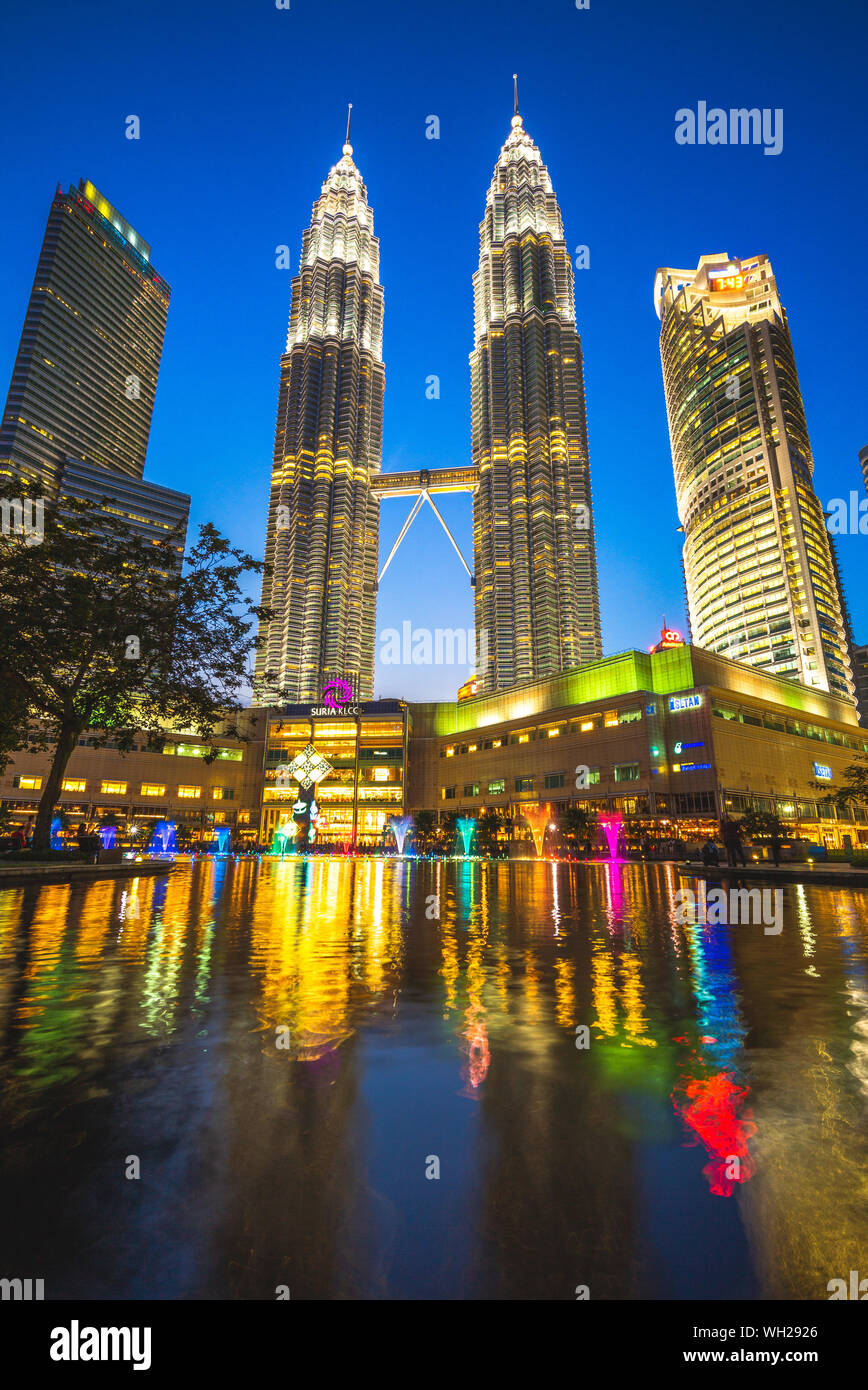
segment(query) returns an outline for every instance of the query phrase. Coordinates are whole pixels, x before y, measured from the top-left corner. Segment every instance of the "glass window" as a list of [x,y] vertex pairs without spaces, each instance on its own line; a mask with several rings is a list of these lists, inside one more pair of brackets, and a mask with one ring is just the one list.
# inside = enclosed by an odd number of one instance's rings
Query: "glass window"
[[178,790],[178,797],[181,799],[200,799],[202,790],[201,786],[185,785],[179,785]]
[[503,794],[505,791],[505,782],[504,778],[488,782],[488,794],[493,795]]
[[125,795],[127,791],[127,782],[103,781],[101,784],[101,793],[104,795]]
[[142,783],[140,795],[145,796],[164,797],[166,792],[166,786],[160,784]]
[[616,783],[628,781],[634,781],[639,779],[639,763],[631,763],[629,764],[615,765],[614,770],[614,779]]

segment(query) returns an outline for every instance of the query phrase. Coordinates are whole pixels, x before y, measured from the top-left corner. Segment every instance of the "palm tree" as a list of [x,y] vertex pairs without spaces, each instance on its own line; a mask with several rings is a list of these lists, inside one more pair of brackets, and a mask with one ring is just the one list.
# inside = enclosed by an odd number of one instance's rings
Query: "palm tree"
[[413,820],[412,840],[415,851],[421,854],[429,852],[432,846],[436,830],[436,816],[434,812],[429,810],[422,810],[414,813]]
[[572,803],[564,807],[559,816],[559,825],[562,836],[574,846],[578,846],[594,839],[597,829],[597,813],[593,808]]

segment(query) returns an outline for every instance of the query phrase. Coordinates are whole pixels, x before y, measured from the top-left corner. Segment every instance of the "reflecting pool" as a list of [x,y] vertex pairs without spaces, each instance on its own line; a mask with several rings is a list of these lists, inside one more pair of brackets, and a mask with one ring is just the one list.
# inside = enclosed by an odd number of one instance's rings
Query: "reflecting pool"
[[177,865],[169,876],[12,888],[0,891],[0,1243],[4,1276],[44,1277],[46,1298],[274,1298],[282,1285],[296,1298],[574,1299],[580,1285],[594,1298],[828,1298],[827,1282],[868,1265],[868,893],[787,885],[780,935],[755,926],[681,925],[674,900],[681,882],[671,865],[267,858]]

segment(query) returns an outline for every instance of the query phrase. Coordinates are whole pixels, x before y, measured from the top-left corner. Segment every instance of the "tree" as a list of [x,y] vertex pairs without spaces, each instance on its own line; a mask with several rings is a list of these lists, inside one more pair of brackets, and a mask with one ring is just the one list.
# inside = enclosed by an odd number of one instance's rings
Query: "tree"
[[436,813],[429,810],[420,810],[414,814],[413,819],[412,842],[417,853],[426,853],[431,849],[436,827]]
[[238,583],[246,574],[263,571],[262,564],[233,546],[210,523],[200,527],[198,539],[180,569],[177,534],[155,542],[132,533],[125,521],[93,503],[65,501],[62,508],[47,509],[42,543],[15,534],[0,540],[0,749],[52,752],[34,828],[33,851],[49,849],[50,826],[66,766],[82,732],[91,730],[94,747],[111,742],[123,754],[142,731],[154,747],[162,746],[167,725],[210,739],[219,725],[221,735],[243,737],[236,724],[241,689],[249,678],[248,660],[257,643],[250,629],[266,612],[248,601]]
[[490,807],[482,809],[477,822],[477,842],[479,854],[497,857],[501,853],[500,834],[507,826],[508,820],[506,813],[502,810],[495,807]]
[[845,818],[851,819],[854,805],[868,808],[868,762],[859,762],[847,766],[844,771],[845,781],[834,791],[830,792],[824,784],[816,782],[812,783],[813,787],[824,790],[826,794],[820,799],[823,804],[834,804]]
[[563,808],[559,815],[558,822],[562,836],[573,844],[583,844],[589,840],[593,841],[596,834],[598,820],[597,813],[592,807],[571,804]]
[[785,838],[786,831],[779,817],[774,813],[761,810],[751,809],[744,814],[740,821],[742,832],[752,840],[764,841]]

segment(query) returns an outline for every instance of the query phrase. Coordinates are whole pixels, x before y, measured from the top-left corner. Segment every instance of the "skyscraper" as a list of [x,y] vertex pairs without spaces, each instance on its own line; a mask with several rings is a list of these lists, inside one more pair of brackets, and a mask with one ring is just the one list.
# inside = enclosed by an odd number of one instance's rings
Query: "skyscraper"
[[684,535],[683,558],[692,641],[697,645],[851,700],[854,692],[840,596],[823,511],[812,485],[813,460],[788,324],[767,255],[737,261],[723,254],[702,256],[696,269],[658,269],[653,298],[661,325],[661,352],[679,516]]
[[369,486],[370,475],[380,470],[385,377],[382,355],[384,296],[379,280],[379,246],[364,183],[353,158],[349,125],[341,159],[329,172],[303,238],[299,272],[293,279],[288,339],[282,361],[265,558],[272,572],[263,582],[262,601],[275,615],[261,626],[255,686],[257,700],[271,704],[281,690],[290,702],[319,702],[329,678],[348,681],[357,700],[372,698],[376,616],[379,504]]
[[64,195],[58,186],[50,211],[0,430],[0,485],[9,488],[12,478],[30,479],[53,495],[67,457],[142,478],[171,289],[150,265],[150,247],[90,182],[83,180]]
[[479,270],[474,274],[475,344],[471,357],[472,409],[472,460],[479,473],[474,503],[475,590],[477,648],[486,643],[487,664],[479,679],[482,691],[504,689],[600,658],[602,650],[585,409],[582,348],[576,325],[573,273],[557,199],[539,150],[523,127],[516,98],[511,130],[496,164],[480,229]]

